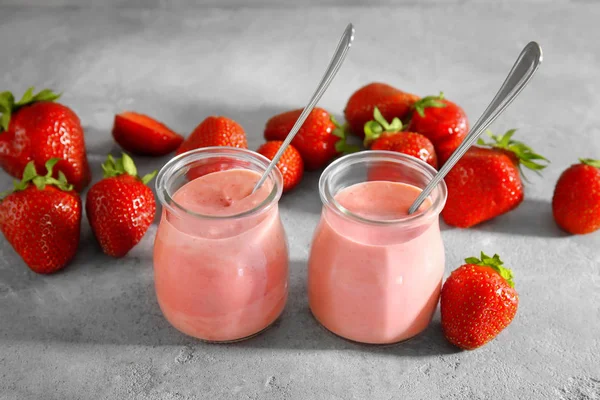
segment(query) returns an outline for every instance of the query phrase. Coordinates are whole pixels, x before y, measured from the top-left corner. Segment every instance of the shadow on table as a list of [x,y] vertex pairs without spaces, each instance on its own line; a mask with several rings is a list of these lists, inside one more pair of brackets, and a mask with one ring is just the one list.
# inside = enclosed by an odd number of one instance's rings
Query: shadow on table
[[402,343],[386,346],[361,344],[346,340],[337,336],[321,326],[311,314],[308,305],[306,282],[306,266],[304,262],[297,261],[292,263],[292,270],[304,272],[298,276],[292,277],[290,284],[290,294],[288,304],[281,318],[268,330],[252,339],[229,345],[247,348],[275,348],[301,350],[343,350],[378,353],[407,357],[433,355],[440,355],[458,352],[459,350],[448,343],[442,334],[438,313],[427,329],[421,334],[414,338]]
[[493,220],[483,223],[474,228],[484,231],[495,232],[510,235],[514,235],[534,237],[553,238],[565,237],[569,236],[557,226],[552,215],[552,207],[550,201],[526,198],[519,207],[512,211]]
[[[356,344],[337,337],[322,328],[312,316],[308,308],[306,292],[306,266],[304,262],[292,262],[289,301],[281,318],[269,329],[256,337],[239,343],[218,345],[206,344],[177,332],[163,317],[156,300],[152,279],[152,268],[150,256],[134,254],[116,263],[91,246],[85,253],[85,257],[95,260],[52,276],[31,275],[26,283],[5,292],[0,290],[0,317],[4,323],[0,326],[0,338],[18,341],[108,344],[112,345],[177,346],[190,346],[200,350],[215,346],[223,350],[238,347],[307,350],[345,350],[381,353],[400,356],[417,356],[453,353],[457,350],[448,344],[443,337],[437,317],[423,334],[402,344],[385,347]],[[0,288],[11,285],[11,280],[23,277],[9,277],[4,270],[0,270]],[[68,276],[69,283],[63,284]]]
[[[548,238],[557,238],[569,236],[557,226],[553,218],[551,203],[540,199],[528,199],[526,198],[519,207],[512,211],[488,221],[484,222],[469,229],[477,230],[500,234]],[[459,229],[441,222],[441,231],[449,231]]]

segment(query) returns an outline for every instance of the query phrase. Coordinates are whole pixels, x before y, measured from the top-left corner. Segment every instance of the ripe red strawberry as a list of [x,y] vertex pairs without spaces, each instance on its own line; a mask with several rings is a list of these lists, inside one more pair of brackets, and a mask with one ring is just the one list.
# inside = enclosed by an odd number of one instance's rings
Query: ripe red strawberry
[[55,272],[65,267],[75,255],[79,243],[82,206],[80,197],[68,182],[64,173],[59,170],[58,179],[52,177],[54,167],[59,160],[55,158],[47,161],[44,166],[48,173],[43,176],[38,175],[33,160],[27,164],[20,182],[15,181],[14,190],[0,201],[0,229],[8,241],[29,267],[33,271],[44,274]]
[[160,122],[146,115],[133,112],[124,112],[115,116],[112,133],[115,140],[123,149],[129,152],[140,155],[159,156],[165,155],[174,151],[182,144],[184,138]]
[[[358,147],[346,145],[344,128],[340,126],[332,115],[322,108],[315,108],[311,112],[291,143],[298,151],[302,157],[307,170],[319,169],[341,153],[357,151]],[[299,109],[279,114],[269,119],[265,127],[264,136],[267,141],[281,141],[285,139],[303,110]]]
[[94,184],[88,192],[86,202],[86,214],[92,230],[104,253],[114,257],[123,257],[140,241],[153,221],[155,216],[156,206],[154,196],[150,188],[146,185],[156,174],[156,170],[140,179],[137,175],[137,170],[133,161],[127,154],[123,153],[122,158],[115,160],[109,155],[106,162],[102,166],[104,173],[104,179]]
[[511,140],[515,130],[511,130],[502,136],[491,135],[494,141],[492,144],[486,144],[481,138],[478,144],[488,146],[490,148],[476,147],[470,148],[449,173],[445,179],[448,189],[448,198],[441,215],[447,224],[458,227],[467,228],[510,211],[517,207],[524,198],[523,187],[519,171],[522,166],[537,172],[547,166],[537,163],[536,160],[549,161],[542,156],[533,152],[531,148],[520,142]]
[[0,166],[10,175],[20,178],[27,163],[32,160],[38,173],[46,173],[44,166],[49,159],[56,158],[60,159],[54,170],[56,178],[59,171],[64,173],[68,181],[79,191],[89,184],[91,177],[86,154],[84,139],[84,133],[78,117],[72,110],[61,104],[54,102],[60,96],[47,89],[33,95],[34,88],[29,88],[17,103],[10,92],[0,92],[0,111],[2,115],[0,119]]
[[370,121],[365,124],[365,136],[364,145],[372,150],[384,150],[400,152],[418,158],[437,169],[437,159],[433,144],[424,136],[420,134],[412,132],[401,132],[402,126],[400,119],[395,118],[389,124],[382,115],[376,106],[373,114],[374,120]]
[[[294,188],[301,180],[304,172],[304,164],[299,152],[290,144],[286,149],[276,165],[283,177],[283,193],[287,192]],[[280,148],[283,142],[281,141],[269,141],[261,146],[257,151],[259,153],[272,160],[277,152]]]
[[480,347],[493,339],[512,322],[518,307],[518,295],[514,287],[512,271],[504,267],[498,255],[490,257],[481,252],[481,260],[474,257],[465,259],[466,264],[453,271],[444,284],[441,293],[441,323],[444,334],[450,343],[463,349],[471,350]]
[[466,114],[463,109],[454,103],[444,98],[443,92],[438,96],[428,96],[421,99],[413,105],[414,110],[411,115],[407,130],[420,133],[430,139],[436,150],[440,164],[443,164],[462,142],[468,133],[469,125]]
[[378,107],[381,113],[386,120],[392,120],[396,118],[402,119],[408,115],[412,107],[419,97],[413,94],[407,93],[386,84],[385,83],[371,83],[359,89],[352,94],[344,110],[345,118],[348,123],[352,133],[364,138],[364,125],[372,119],[374,108]]
[[556,185],[552,202],[553,214],[556,223],[567,232],[574,234],[584,234],[593,232],[600,229],[600,160],[586,159],[580,159],[581,163],[573,165],[562,173]]
[[198,148],[217,146],[223,146],[247,149],[247,141],[244,129],[236,122],[226,117],[218,116],[209,116],[197,126],[187,139],[181,145],[175,154],[180,154]]

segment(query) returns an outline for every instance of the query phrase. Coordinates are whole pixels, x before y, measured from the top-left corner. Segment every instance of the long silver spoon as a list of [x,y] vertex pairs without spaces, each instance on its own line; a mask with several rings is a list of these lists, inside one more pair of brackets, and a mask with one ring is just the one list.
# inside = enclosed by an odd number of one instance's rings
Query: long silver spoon
[[543,59],[541,47],[535,42],[530,42],[525,47],[520,54],[501,87],[494,98],[478,120],[473,126],[465,139],[462,143],[453,153],[449,159],[424,189],[411,206],[407,212],[411,214],[418,210],[423,201],[429,196],[432,191],[474,143],[477,139],[489,126],[508,106],[518,95],[529,82],[540,65]]
[[275,167],[283,153],[295,136],[328,87],[340,68],[345,58],[354,38],[354,29],[351,23],[347,25],[334,54],[326,71],[316,90],[310,100],[297,120],[278,151],[265,171],[253,189],[252,193],[259,189],[265,181],[274,167]]

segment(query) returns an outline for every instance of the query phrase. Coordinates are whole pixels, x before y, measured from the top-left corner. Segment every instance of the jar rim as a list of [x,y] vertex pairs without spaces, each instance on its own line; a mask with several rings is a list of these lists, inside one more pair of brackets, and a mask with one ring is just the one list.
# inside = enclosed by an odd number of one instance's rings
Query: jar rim
[[239,161],[249,162],[260,169],[260,174],[264,173],[270,163],[269,159],[259,153],[246,149],[231,147],[217,146],[194,149],[176,156],[170,160],[160,169],[155,182],[155,186],[158,199],[162,206],[173,212],[182,212],[193,217],[205,219],[220,220],[237,219],[246,217],[265,212],[273,207],[279,200],[282,194],[283,184],[283,178],[278,168],[273,168],[268,176],[274,184],[268,196],[261,202],[251,209],[238,214],[219,216],[201,214],[190,210],[183,206],[173,199],[173,195],[168,188],[171,181],[176,175],[176,173],[192,163],[214,157],[223,158],[227,158]]
[[322,174],[319,180],[319,193],[323,205],[330,208],[339,215],[350,219],[360,223],[381,226],[418,224],[420,222],[429,220],[439,215],[445,204],[447,197],[447,186],[443,180],[439,183],[429,196],[431,203],[429,207],[423,211],[420,211],[402,218],[387,220],[372,219],[363,217],[351,211],[343,206],[335,199],[335,195],[331,191],[330,180],[337,172],[350,166],[370,161],[385,161],[394,163],[400,165],[406,165],[416,169],[425,174],[428,184],[437,173],[436,169],[418,158],[398,152],[378,150],[370,150],[346,155],[336,160],[327,167]]

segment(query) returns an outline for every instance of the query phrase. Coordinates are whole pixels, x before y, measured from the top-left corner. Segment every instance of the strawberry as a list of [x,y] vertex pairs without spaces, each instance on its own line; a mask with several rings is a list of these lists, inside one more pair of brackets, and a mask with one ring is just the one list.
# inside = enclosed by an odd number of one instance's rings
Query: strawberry
[[437,159],[433,144],[424,136],[420,134],[412,132],[400,132],[402,129],[402,123],[399,118],[394,118],[391,123],[387,122],[376,106],[373,113],[374,119],[366,123],[364,128],[365,134],[364,145],[372,150],[384,150],[400,152],[418,158],[437,169]]
[[489,147],[471,147],[448,174],[445,179],[448,190],[447,202],[442,212],[442,216],[447,224],[458,227],[467,228],[510,211],[517,207],[524,199],[523,186],[519,171],[522,166],[537,172],[547,166],[536,161],[541,160],[548,162],[546,158],[533,152],[531,148],[520,142],[511,139],[516,130],[510,130],[505,135],[499,136],[491,135],[494,142],[489,145],[480,139],[477,144]]
[[554,219],[559,226],[566,231],[573,234],[584,234],[593,232],[600,229],[600,160],[586,159],[580,159],[580,163],[571,166],[561,174],[555,188],[552,205]]
[[54,170],[54,178],[58,177],[58,172],[63,172],[70,183],[79,191],[89,184],[91,177],[85,147],[83,130],[78,117],[72,110],[61,104],[54,102],[60,96],[47,89],[34,95],[34,88],[29,88],[20,100],[16,102],[11,92],[0,92],[0,111],[2,115],[0,119],[0,166],[10,175],[21,178],[26,164],[33,160],[37,172],[46,173],[44,166],[49,159],[56,158],[60,159]]
[[[340,153],[358,151],[358,147],[346,145],[344,128],[340,126],[332,115],[322,108],[315,108],[311,112],[291,143],[300,152],[307,170],[313,170],[321,168]],[[285,139],[303,110],[299,109],[272,116],[267,122],[264,132],[264,136],[267,141],[281,141]]]
[[518,307],[518,295],[514,287],[512,271],[505,268],[499,256],[490,257],[481,252],[481,260],[474,257],[465,259],[466,264],[453,271],[444,284],[441,293],[441,323],[444,334],[449,342],[460,348],[470,350],[480,347],[493,339],[512,322]]
[[187,139],[181,144],[176,153],[177,155],[193,149],[206,147],[219,146],[235,147],[240,148],[247,149],[247,141],[244,129],[236,122],[226,117],[218,116],[209,116],[197,126]]
[[184,139],[182,136],[176,133],[160,122],[145,115],[133,112],[124,112],[115,116],[112,134],[116,142],[125,150],[134,154],[153,156],[160,156],[165,155],[174,151],[181,145]]
[[86,205],[86,214],[92,230],[104,253],[114,257],[123,257],[140,241],[153,221],[155,216],[156,206],[154,196],[150,188],[146,185],[156,174],[156,170],[140,179],[137,175],[137,170],[133,160],[124,152],[122,158],[115,160],[109,155],[106,162],[102,166],[104,173],[104,178],[92,186],[87,194]]
[[[294,188],[302,179],[304,168],[304,164],[299,152],[290,144],[283,153],[276,166],[280,171],[283,177],[283,193],[287,192]],[[269,141],[261,146],[257,151],[259,153],[272,160],[283,143],[282,141]]]
[[454,103],[444,98],[443,92],[438,96],[428,96],[421,99],[414,104],[409,124],[407,130],[420,133],[430,139],[436,150],[441,166],[444,163],[462,142],[468,133],[469,125],[466,114],[463,109]]
[[75,255],[80,239],[81,212],[82,208],[80,196],[75,192],[62,171],[58,171],[58,179],[52,177],[54,167],[60,161],[55,158],[47,161],[44,166],[47,173],[43,176],[37,174],[34,161],[28,162],[23,172],[21,182],[15,181],[14,190],[0,201],[0,229],[8,241],[33,272],[44,274],[52,273],[64,268]]
[[386,120],[392,120],[396,118],[402,119],[410,113],[412,105],[420,98],[414,94],[406,93],[387,84],[377,83],[371,83],[359,89],[352,94],[344,110],[345,118],[348,123],[352,133],[364,138],[364,125],[372,119],[374,108],[377,107]]

